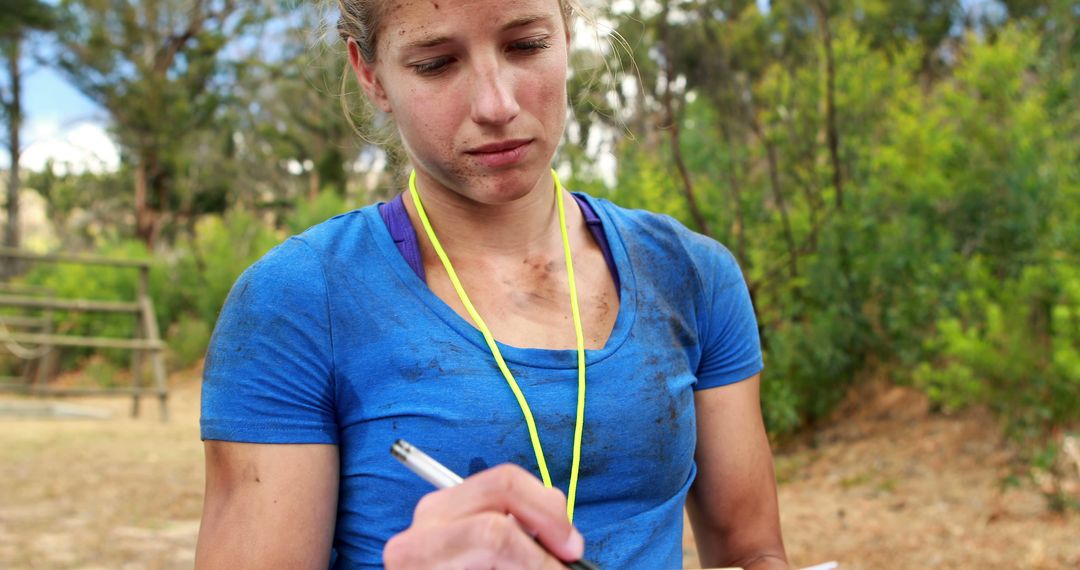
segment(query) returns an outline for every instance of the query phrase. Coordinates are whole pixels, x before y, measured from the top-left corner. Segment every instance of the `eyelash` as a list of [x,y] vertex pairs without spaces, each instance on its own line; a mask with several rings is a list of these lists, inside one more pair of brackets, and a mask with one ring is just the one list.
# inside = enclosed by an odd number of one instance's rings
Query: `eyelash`
[[551,47],[550,41],[546,38],[535,38],[537,39],[524,40],[513,43],[512,47],[516,50],[529,53],[534,53]]
[[425,61],[410,65],[415,73],[419,75],[426,76],[436,75],[443,70],[450,62],[450,58],[444,57],[440,57],[433,60]]
[[[434,59],[411,64],[410,66],[417,75],[426,76],[436,76],[446,69],[448,65],[452,62],[452,58],[448,57],[439,57]],[[513,42],[510,47],[513,51],[520,52],[526,55],[534,54],[552,46],[548,38],[537,38]]]

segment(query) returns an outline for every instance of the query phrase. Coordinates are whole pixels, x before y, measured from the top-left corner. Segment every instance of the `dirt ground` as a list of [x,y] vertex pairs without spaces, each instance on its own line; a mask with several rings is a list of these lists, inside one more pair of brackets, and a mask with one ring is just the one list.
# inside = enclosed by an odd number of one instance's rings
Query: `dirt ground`
[[[836,560],[843,569],[980,568],[1080,569],[1080,515],[1065,517],[1047,512],[1042,497],[1031,488],[1002,491],[1000,483],[1010,457],[999,439],[1000,431],[986,415],[977,411],[950,417],[929,414],[924,399],[908,390],[883,388],[838,415],[839,420],[798,444],[777,452],[782,519],[789,556],[796,568]],[[85,398],[70,403],[113,413],[111,419],[44,419],[0,417],[0,569],[168,569],[192,567],[203,488],[203,459],[198,434],[198,375],[192,372],[174,376],[171,403],[172,422],[161,424],[153,401],[145,401],[141,419],[129,418],[130,400]],[[688,568],[698,568],[692,537],[687,536],[686,561]],[[25,404],[33,401],[4,398],[0,403]]]

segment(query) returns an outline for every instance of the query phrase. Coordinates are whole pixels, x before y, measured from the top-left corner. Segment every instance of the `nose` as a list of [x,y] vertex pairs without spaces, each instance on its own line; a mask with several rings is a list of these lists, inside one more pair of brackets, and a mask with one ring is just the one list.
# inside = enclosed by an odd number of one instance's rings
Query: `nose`
[[521,110],[515,95],[513,70],[499,64],[496,57],[496,61],[488,61],[478,65],[474,75],[472,105],[472,120],[479,124],[496,125],[505,125],[512,121]]

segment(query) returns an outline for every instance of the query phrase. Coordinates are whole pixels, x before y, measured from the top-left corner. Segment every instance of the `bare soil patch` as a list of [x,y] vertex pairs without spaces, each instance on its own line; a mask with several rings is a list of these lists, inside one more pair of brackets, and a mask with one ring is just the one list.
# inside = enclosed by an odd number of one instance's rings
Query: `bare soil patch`
[[[1000,484],[1011,458],[991,417],[978,410],[953,416],[931,415],[923,397],[903,388],[882,388],[858,394],[830,425],[776,455],[783,523],[789,555],[797,567],[837,559],[843,569],[974,568],[1080,569],[1080,516],[1062,516],[1048,512],[1038,491],[1028,488],[1004,490]],[[198,434],[198,371],[174,375],[170,423],[159,422],[155,400],[144,400],[142,418],[129,418],[130,400],[85,398],[71,403],[112,412],[111,420],[78,419],[0,418],[0,569],[176,569],[192,567],[203,488],[203,456]],[[698,568],[692,537],[686,536],[687,568]]]
[[977,569],[1080,569],[1080,516],[1049,513],[1045,499],[1030,485],[1006,490],[1002,484],[1014,459],[1001,435],[1002,430],[985,410],[972,410],[950,416],[930,413],[927,399],[917,391],[877,384],[858,391],[835,415],[830,425],[806,436],[806,441],[776,453],[783,529],[789,556],[797,567],[835,560],[843,570],[934,568]]

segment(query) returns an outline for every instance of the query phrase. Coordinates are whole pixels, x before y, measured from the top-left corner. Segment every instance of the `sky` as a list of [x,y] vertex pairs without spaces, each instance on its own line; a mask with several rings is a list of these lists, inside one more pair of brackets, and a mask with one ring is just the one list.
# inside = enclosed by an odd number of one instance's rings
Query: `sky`
[[[119,166],[119,152],[106,131],[107,113],[82,94],[51,69],[39,68],[31,71],[24,81],[24,107],[25,125],[23,133],[24,150],[20,164],[30,169],[41,170],[51,157],[60,169],[71,169],[77,171],[113,171]],[[7,157],[1,160],[6,167]]]
[[[55,160],[57,170],[101,172],[115,170],[119,164],[119,151],[107,133],[108,114],[64,80],[55,70],[27,63],[28,73],[24,79],[24,109],[23,152],[21,163],[26,169],[41,170],[49,159]],[[994,0],[961,0],[968,9],[984,6]],[[8,158],[5,153],[0,153],[0,168],[8,168]],[[770,0],[756,0],[763,12],[769,9]]]

